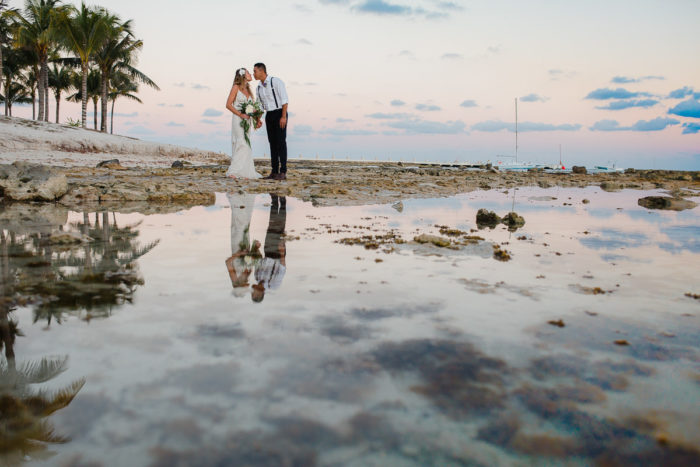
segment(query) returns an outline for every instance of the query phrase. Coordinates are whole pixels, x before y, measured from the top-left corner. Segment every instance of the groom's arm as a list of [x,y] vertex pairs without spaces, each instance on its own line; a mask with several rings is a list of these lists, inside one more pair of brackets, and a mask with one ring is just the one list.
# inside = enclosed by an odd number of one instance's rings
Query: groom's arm
[[286,126],[287,122],[287,110],[288,104],[284,104],[282,107],[282,115],[280,119],[280,126],[283,130]]
[[283,130],[286,126],[287,122],[288,96],[286,90],[285,84],[281,80],[277,79],[278,87],[278,94],[282,103],[282,115],[280,121],[280,126]]
[[[257,100],[262,106],[263,104],[263,103],[260,97],[260,86],[258,85],[256,89]],[[256,129],[258,129],[262,127],[262,117],[258,122],[256,126]]]

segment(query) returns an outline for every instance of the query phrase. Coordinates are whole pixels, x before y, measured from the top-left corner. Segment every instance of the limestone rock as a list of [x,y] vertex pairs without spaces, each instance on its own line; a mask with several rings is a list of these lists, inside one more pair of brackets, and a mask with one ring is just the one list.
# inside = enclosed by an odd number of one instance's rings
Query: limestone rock
[[63,175],[46,166],[21,162],[16,162],[11,165],[0,165],[0,196],[15,201],[53,201],[62,197],[68,190],[67,178]]
[[85,185],[74,187],[61,199],[61,203],[68,206],[77,205],[85,203],[90,203],[99,202],[102,193],[101,190],[93,185]]

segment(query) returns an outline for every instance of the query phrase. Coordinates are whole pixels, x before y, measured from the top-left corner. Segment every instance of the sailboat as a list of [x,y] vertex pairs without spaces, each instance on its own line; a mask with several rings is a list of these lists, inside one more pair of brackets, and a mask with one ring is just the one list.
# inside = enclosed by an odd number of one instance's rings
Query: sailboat
[[529,162],[527,163],[518,163],[518,148],[519,150],[518,141],[518,100],[519,99],[515,98],[515,156],[499,156],[502,157],[514,157],[514,161],[506,162],[501,161],[497,161],[494,165],[501,170],[520,171],[526,171],[533,168],[538,167],[534,164]]

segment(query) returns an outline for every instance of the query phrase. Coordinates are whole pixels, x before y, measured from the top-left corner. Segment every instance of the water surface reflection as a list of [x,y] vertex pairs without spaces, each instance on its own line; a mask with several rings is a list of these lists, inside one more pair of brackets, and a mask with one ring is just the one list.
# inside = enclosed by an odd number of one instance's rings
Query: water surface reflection
[[[513,234],[503,226],[476,231],[476,211],[485,207],[502,215],[513,209],[513,193],[477,192],[444,200],[405,200],[403,213],[386,206],[323,208],[275,195],[220,195],[216,206],[167,215],[109,215],[110,229],[130,225],[144,245],[159,244],[137,259],[143,285],[134,288],[121,312],[87,326],[69,313],[61,326],[34,325],[34,308],[15,303],[14,326],[26,333],[23,352],[33,361],[60,349],[72,359],[59,385],[86,377],[88,381],[70,405],[50,417],[73,441],[56,447],[55,463],[99,462],[107,458],[124,465],[571,465],[698,464],[700,382],[699,303],[693,297],[699,254],[691,248],[679,255],[664,249],[664,243],[692,244],[692,233],[700,224],[700,211],[645,214],[635,201],[647,193],[606,193],[596,189],[520,189],[515,200],[515,210],[526,217],[526,224]],[[418,234],[440,235],[449,228],[484,237],[463,248],[449,249],[411,242]],[[337,240],[367,235],[405,239],[405,243],[374,248]],[[100,232],[88,233],[82,213],[69,213],[63,228],[99,238]],[[508,251],[513,258],[506,263],[493,259],[493,244]],[[256,301],[256,286],[264,286],[264,300]],[[41,278],[42,267],[24,269]]]

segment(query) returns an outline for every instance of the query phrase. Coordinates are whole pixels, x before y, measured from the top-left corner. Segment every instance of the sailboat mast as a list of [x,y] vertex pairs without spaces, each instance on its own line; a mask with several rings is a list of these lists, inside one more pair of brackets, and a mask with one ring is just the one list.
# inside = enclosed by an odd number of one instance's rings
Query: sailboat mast
[[518,156],[518,110],[517,108],[518,100],[519,99],[515,98],[515,161],[517,164]]

